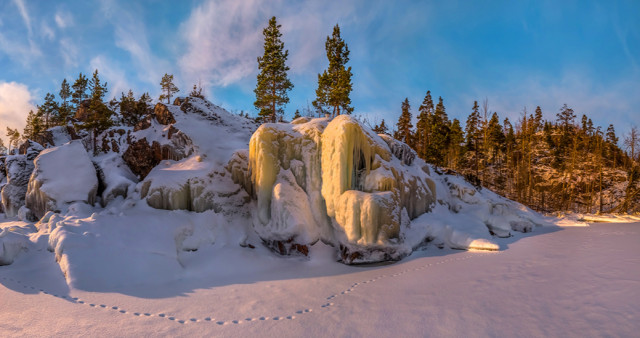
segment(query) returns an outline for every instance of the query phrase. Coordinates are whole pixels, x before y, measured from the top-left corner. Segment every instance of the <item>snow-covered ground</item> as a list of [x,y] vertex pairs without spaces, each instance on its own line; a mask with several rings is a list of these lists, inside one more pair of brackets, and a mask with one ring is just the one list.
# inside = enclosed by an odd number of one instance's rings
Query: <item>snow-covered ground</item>
[[[79,227],[85,238],[84,242],[73,241],[74,234],[59,235],[69,253],[58,258],[71,257],[69,271],[77,274],[65,277],[54,253],[32,246],[29,253],[18,255],[13,265],[0,266],[0,336],[236,336],[486,336],[637,336],[640,329],[640,225],[637,218],[628,218],[637,223],[593,223],[585,227],[539,227],[535,232],[496,240],[501,249],[495,252],[459,251],[428,246],[393,264],[349,266],[336,262],[335,251],[320,242],[311,247],[310,259],[278,256],[259,244],[254,249],[239,247],[233,230],[207,237],[196,223],[185,226],[185,245],[189,246],[189,232],[200,234],[196,238],[211,238],[215,245],[201,245],[197,252],[157,252],[157,260],[148,260],[147,253],[116,243],[105,230],[91,242],[85,242],[91,235],[91,222]],[[146,216],[142,208],[130,211],[128,224],[113,222],[114,233],[121,227],[140,227],[139,232],[149,236],[148,226],[135,223]],[[146,219],[147,225],[167,218],[184,219],[184,211],[168,211],[164,214],[155,212],[156,218]],[[86,268],[72,250],[85,250],[95,262],[95,269]],[[151,275],[131,281],[129,277],[146,275],[132,270],[146,267]],[[0,227],[5,228],[29,225],[16,221],[5,221]],[[99,260],[100,255],[121,255],[127,262],[110,259]],[[565,217],[565,225],[575,224],[580,216]],[[152,272],[163,266],[165,275],[154,278]],[[103,271],[95,280],[92,284],[90,274]],[[117,220],[118,215],[113,215],[104,222]],[[73,270],[73,263],[84,267]],[[213,216],[203,212],[202,219]]]

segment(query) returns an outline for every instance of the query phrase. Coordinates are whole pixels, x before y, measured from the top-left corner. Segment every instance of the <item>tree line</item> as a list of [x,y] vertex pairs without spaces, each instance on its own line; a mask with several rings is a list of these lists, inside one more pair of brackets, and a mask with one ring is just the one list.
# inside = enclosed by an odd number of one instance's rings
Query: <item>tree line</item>
[[[435,105],[429,90],[418,110],[417,121],[414,128],[410,104],[407,98],[400,105],[400,115],[392,133],[384,120],[373,126],[374,132],[390,134],[395,138],[408,144],[422,159],[439,167],[460,172],[476,185],[488,187],[498,193],[542,211],[571,210],[583,212],[625,211],[632,207],[640,198],[637,186],[640,181],[639,151],[640,147],[640,135],[634,126],[624,138],[622,144],[625,150],[620,147],[614,126],[610,124],[606,129],[595,125],[587,115],[582,115],[578,123],[576,113],[565,104],[560,109],[553,120],[545,120],[539,105],[531,115],[525,109],[514,123],[507,118],[501,121],[497,112],[490,113],[487,99],[480,105],[475,100],[463,129],[458,119],[449,120],[441,96]],[[612,205],[603,196],[603,191],[615,185],[610,176],[616,170],[627,173],[627,188],[620,204]]]

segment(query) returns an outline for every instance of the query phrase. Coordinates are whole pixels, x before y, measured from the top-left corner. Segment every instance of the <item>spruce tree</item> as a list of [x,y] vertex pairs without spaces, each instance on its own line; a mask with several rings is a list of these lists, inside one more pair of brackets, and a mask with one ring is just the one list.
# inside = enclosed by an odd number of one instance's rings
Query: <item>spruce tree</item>
[[316,91],[317,98],[313,102],[314,107],[321,113],[330,113],[335,116],[345,113],[349,114],[354,110],[351,106],[351,100],[349,96],[352,89],[351,77],[352,77],[351,67],[344,67],[349,60],[349,51],[348,47],[340,35],[340,29],[337,24],[333,30],[332,36],[327,38],[325,45],[329,66],[322,74],[318,74],[318,87]]
[[293,117],[294,120],[300,117],[301,117],[300,113],[298,109],[296,109],[296,110]]
[[288,56],[288,50],[284,50],[284,43],[281,39],[280,25],[277,24],[275,16],[270,19],[267,27],[263,30],[264,40],[264,52],[263,56],[257,58],[259,73],[257,76],[257,84],[254,90],[256,97],[254,104],[255,108],[259,111],[258,115],[264,122],[276,122],[278,116],[282,116],[284,112],[283,108],[289,101],[288,92],[294,87],[289,79],[287,73],[290,70],[286,63]]
[[410,111],[410,105],[408,99],[406,97],[401,106],[401,113],[398,121],[396,126],[397,130],[393,137],[401,141],[402,141],[408,145],[412,146],[412,130],[413,126],[411,121],[412,117]]
[[476,177],[478,177],[479,173],[480,141],[481,136],[482,132],[479,127],[481,122],[478,103],[477,101],[474,101],[471,114],[467,118],[465,131],[466,137],[466,145],[468,150],[474,152],[474,158]]
[[178,92],[179,92],[179,90],[177,86],[173,83],[173,75],[168,75],[170,74],[165,73],[161,80],[160,85],[161,85],[162,93],[159,97],[159,101],[164,101],[162,100],[167,99],[167,104],[170,104],[170,102],[172,95]]

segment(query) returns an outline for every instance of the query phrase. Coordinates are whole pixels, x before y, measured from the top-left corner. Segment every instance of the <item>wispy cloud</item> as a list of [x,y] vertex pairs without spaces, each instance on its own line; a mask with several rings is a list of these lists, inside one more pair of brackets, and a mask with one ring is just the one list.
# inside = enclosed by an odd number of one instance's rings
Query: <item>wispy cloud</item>
[[78,64],[78,48],[71,38],[63,38],[59,40],[60,52],[64,60],[67,67],[76,67]]
[[130,54],[135,65],[139,71],[139,78],[144,81],[150,84],[154,84],[159,83],[163,70],[167,70],[169,66],[167,62],[158,57],[153,54],[149,45],[146,32],[146,28],[138,16],[130,10],[123,10],[116,1],[104,0],[101,4],[102,11],[114,27],[115,39],[116,46],[126,51]]
[[15,82],[0,82],[0,135],[4,136],[6,131],[6,127],[16,128],[21,132],[24,127],[27,115],[30,110],[35,110],[34,97],[26,85]]
[[110,59],[102,55],[100,55],[93,58],[90,62],[91,69],[98,69],[100,78],[108,83],[109,92],[107,96],[110,97],[119,97],[122,92],[126,92],[132,88],[129,82],[127,81],[126,76],[121,66]]
[[27,9],[23,0],[13,0],[14,3],[18,9],[21,16],[28,30],[30,37],[32,34],[31,19],[28,13]]
[[57,26],[62,29],[65,28],[73,26],[74,22],[73,20],[73,16],[69,12],[61,10],[58,10],[55,15],[54,18],[55,21]]
[[[271,16],[276,16],[282,27],[283,39],[286,48],[290,51],[288,63],[292,74],[296,74],[319,71],[308,66],[319,64],[324,57],[324,42],[334,24],[358,19],[353,17],[356,5],[350,2],[310,1],[295,3],[276,1],[267,2],[255,0],[243,1],[225,0],[223,1],[207,1],[192,10],[190,17],[180,26],[181,35],[186,43],[186,52],[181,57],[178,63],[185,77],[191,81],[201,80],[213,86],[227,86],[238,82],[254,74],[257,70],[256,58],[262,53],[262,31]],[[303,15],[299,13],[313,13],[313,15]]]

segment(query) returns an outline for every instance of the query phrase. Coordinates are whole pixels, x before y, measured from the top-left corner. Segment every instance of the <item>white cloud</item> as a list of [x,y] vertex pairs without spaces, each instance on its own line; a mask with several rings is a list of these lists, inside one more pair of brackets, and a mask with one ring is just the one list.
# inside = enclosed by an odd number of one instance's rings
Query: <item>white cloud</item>
[[11,59],[15,62],[21,63],[22,65],[27,66],[34,60],[42,56],[42,52],[31,39],[26,40],[13,37],[9,38],[0,31],[0,52],[4,52]]
[[5,141],[5,145],[7,144],[7,140],[5,136],[6,132],[6,127],[17,128],[21,133],[24,127],[27,115],[30,110],[36,110],[33,96],[26,85],[14,82],[0,82],[0,133]]
[[55,33],[52,28],[45,23],[42,23],[41,28],[42,36],[43,36],[49,40],[51,41],[52,40],[55,38]]
[[101,4],[101,8],[102,12],[113,25],[115,30],[116,46],[128,52],[131,56],[135,65],[138,70],[139,78],[150,84],[155,84],[159,83],[164,70],[168,69],[169,65],[163,60],[154,55],[149,45],[144,24],[132,11],[120,8],[116,1],[103,0]]
[[66,28],[72,26],[74,22],[71,13],[65,11],[59,10],[55,13],[54,19],[58,27],[62,29],[62,28]]
[[187,45],[184,53],[178,63],[186,81],[196,82],[200,80],[206,84],[217,86],[225,86],[243,80],[257,72],[256,58],[262,53],[262,31],[271,16],[276,16],[281,26],[286,49],[290,51],[288,64],[291,68],[291,73],[317,73],[319,69],[310,69],[310,65],[317,66],[324,57],[324,41],[337,21],[342,25],[347,20],[358,20],[352,15],[356,6],[350,2],[307,1],[297,4],[275,1],[268,2],[256,0],[243,1],[225,0],[223,1],[207,1],[193,10],[189,18],[181,25],[180,32]]
[[78,63],[78,49],[76,45],[71,38],[64,38],[59,40],[60,48],[60,52],[64,60],[67,67],[71,66],[72,67],[76,67]]
[[31,19],[26,8],[25,4],[23,0],[13,0],[14,3],[18,9],[23,20],[28,30],[30,37],[32,34]]

